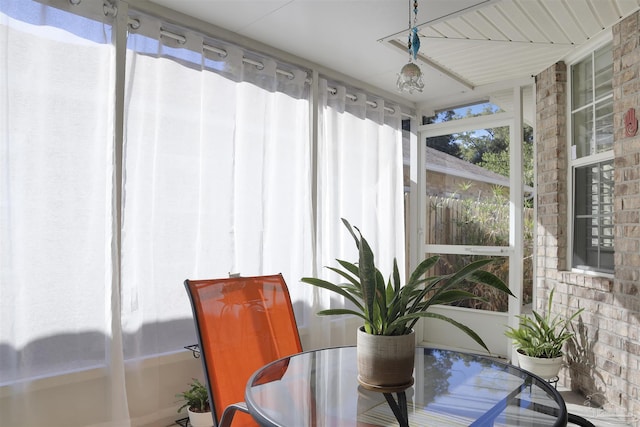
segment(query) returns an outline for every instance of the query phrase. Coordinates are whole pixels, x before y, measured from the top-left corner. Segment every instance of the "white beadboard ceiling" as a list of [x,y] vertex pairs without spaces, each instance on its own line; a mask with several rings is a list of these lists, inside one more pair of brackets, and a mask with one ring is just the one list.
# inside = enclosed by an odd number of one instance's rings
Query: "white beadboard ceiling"
[[[426,87],[423,93],[400,95],[405,99],[427,110],[436,110],[485,99],[490,99],[508,110],[510,101],[509,87],[515,82],[527,81],[553,63],[581,49],[586,43],[606,32],[617,22],[640,8],[640,0],[418,0],[419,9],[417,22],[420,30],[421,46],[418,62],[424,73]],[[371,86],[396,95],[395,82],[399,68],[410,59],[406,47],[409,24],[409,10],[414,0],[150,0],[160,5],[199,19],[361,81]]]

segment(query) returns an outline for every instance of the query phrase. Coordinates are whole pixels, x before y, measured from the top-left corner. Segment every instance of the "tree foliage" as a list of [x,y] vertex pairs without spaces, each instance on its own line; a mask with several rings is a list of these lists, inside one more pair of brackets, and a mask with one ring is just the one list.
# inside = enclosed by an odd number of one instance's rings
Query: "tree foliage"
[[[427,138],[427,146],[456,157],[461,158],[460,146],[457,144],[453,135],[442,135],[439,136]],[[454,111],[448,110],[439,113],[432,117],[423,117],[423,124],[430,124],[440,122],[453,120],[456,116]]]
[[[524,185],[533,186],[534,175],[533,166],[533,129],[527,125],[524,129],[524,139],[522,147],[523,153],[523,163],[522,168]],[[509,155],[508,148],[499,153],[487,152],[483,154],[479,166],[504,176],[509,176]]]
[[[508,127],[490,128],[450,135],[427,138],[427,146],[431,147],[507,177],[509,176],[509,150],[510,136]],[[523,180],[526,185],[533,186],[533,129],[526,124],[523,130],[524,137],[522,143],[523,157]],[[487,104],[479,112],[475,112],[470,106],[463,114],[450,110],[439,113],[433,117],[425,118],[425,124],[494,114],[502,111],[491,104]]]

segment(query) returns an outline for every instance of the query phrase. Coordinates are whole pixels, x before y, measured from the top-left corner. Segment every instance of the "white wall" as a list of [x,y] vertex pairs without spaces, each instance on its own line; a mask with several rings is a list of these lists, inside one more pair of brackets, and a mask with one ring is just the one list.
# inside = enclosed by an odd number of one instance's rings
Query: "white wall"
[[[66,427],[95,426],[100,425],[108,419],[109,407],[109,392],[104,370],[96,369],[36,380],[27,385],[15,384],[10,386],[0,387],[0,427]],[[127,363],[127,392],[132,426],[166,426],[187,414],[175,412],[179,405],[174,395],[184,390],[192,378],[203,378],[201,360],[193,358],[191,352],[186,351],[150,359]],[[147,398],[146,390],[162,390],[159,400]]]

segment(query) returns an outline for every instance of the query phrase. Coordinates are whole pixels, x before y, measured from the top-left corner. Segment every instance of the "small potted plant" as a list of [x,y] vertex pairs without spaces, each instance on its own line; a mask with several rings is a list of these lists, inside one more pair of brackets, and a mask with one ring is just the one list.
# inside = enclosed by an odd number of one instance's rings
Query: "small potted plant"
[[448,322],[461,330],[489,352],[487,347],[478,334],[468,327],[446,316],[428,311],[431,306],[437,304],[448,304],[465,299],[479,299],[474,295],[459,288],[464,281],[483,284],[513,295],[500,278],[480,268],[493,261],[488,259],[473,262],[454,273],[428,277],[424,275],[440,260],[437,255],[420,262],[403,287],[396,260],[393,263],[393,271],[387,283],[375,264],[373,252],[358,228],[351,226],[346,219],[341,220],[354,239],[359,255],[358,263],[336,260],[342,268],[327,267],[345,279],[345,283],[336,284],[317,278],[308,277],[302,278],[302,282],[332,291],[344,297],[354,305],[354,309],[346,308],[322,310],[317,315],[356,315],[365,322],[357,331],[358,379],[363,386],[373,389],[383,389],[409,387],[413,381],[413,368],[415,352],[415,335],[413,327],[421,317],[435,318]]
[[519,324],[517,328],[510,327],[505,331],[505,335],[513,340],[517,358],[520,367],[541,377],[546,380],[556,378],[563,362],[563,344],[573,337],[574,333],[569,330],[569,325],[583,310],[582,308],[566,319],[558,314],[553,317],[551,311],[555,288],[550,293],[546,313],[541,314],[533,310],[531,316],[523,315],[518,316]]
[[193,427],[212,427],[213,421],[207,388],[197,379],[193,378],[193,380],[189,385],[189,389],[175,396],[185,403],[177,410],[180,412],[186,407],[188,413],[190,425]]

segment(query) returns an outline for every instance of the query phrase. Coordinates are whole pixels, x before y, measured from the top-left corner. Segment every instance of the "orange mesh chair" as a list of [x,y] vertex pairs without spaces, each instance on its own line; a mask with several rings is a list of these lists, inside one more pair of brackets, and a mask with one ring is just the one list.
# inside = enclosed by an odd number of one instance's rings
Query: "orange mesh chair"
[[248,413],[244,401],[245,386],[251,375],[262,366],[277,359],[301,352],[302,348],[289,294],[284,278],[279,275],[248,277],[235,277],[206,280],[186,280],[184,284],[191,301],[205,376],[215,424],[221,427],[228,426],[258,426]]

